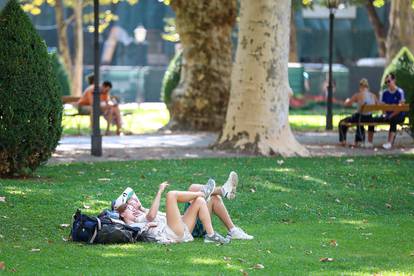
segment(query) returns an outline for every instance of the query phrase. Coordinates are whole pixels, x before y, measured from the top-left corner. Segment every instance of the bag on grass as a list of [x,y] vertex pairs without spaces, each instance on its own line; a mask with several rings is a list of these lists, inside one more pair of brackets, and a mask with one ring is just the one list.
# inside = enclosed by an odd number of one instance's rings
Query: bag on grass
[[120,222],[118,222],[105,215],[101,215],[101,217],[92,217],[82,214],[80,210],[77,210],[73,217],[73,222],[70,236],[73,241],[89,243],[99,243],[103,244],[116,243],[128,243],[138,241],[140,233],[140,228],[136,227],[130,227]]

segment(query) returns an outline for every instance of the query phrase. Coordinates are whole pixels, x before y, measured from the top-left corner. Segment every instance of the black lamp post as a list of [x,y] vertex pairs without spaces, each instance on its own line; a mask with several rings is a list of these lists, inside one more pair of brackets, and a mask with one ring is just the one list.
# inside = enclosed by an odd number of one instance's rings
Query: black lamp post
[[332,113],[333,91],[332,70],[333,48],[333,33],[334,25],[335,13],[341,1],[337,0],[329,0],[327,1],[329,12],[329,62],[328,89],[327,102],[326,125],[326,130],[331,130],[333,129],[332,118],[333,117]]
[[100,63],[99,44],[99,0],[94,0],[94,87],[93,98],[92,119],[93,117],[92,125],[91,148],[91,154],[94,156],[102,156],[102,137],[100,131],[100,127],[99,123],[100,117],[100,92],[99,81],[100,71],[99,67]]

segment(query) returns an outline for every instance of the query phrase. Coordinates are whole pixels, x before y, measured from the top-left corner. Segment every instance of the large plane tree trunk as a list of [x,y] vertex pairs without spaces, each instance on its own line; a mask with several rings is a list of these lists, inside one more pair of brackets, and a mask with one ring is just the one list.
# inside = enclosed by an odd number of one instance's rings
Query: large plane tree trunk
[[84,50],[83,35],[83,20],[82,16],[83,4],[83,0],[75,0],[76,4],[74,6],[75,31],[75,45],[73,69],[72,88],[72,94],[75,96],[80,96],[82,92],[83,63],[83,54]]
[[304,156],[308,155],[308,150],[298,143],[291,131],[288,120],[289,110],[289,97],[292,93],[288,80],[289,33],[291,1],[281,0],[241,0],[239,37],[236,58],[232,74],[230,99],[226,119],[226,123],[218,143],[217,148],[231,148],[258,154],[266,155],[279,154],[285,156],[299,155]]
[[389,19],[389,27],[386,44],[387,48],[386,58],[388,63],[392,61],[392,60],[402,47],[405,46],[409,48],[411,52],[414,52],[414,12],[411,5],[412,5],[410,0],[391,0],[391,7]]
[[183,63],[180,84],[172,93],[169,107],[171,118],[169,125],[170,129],[191,130],[219,130],[223,127],[229,94],[232,59],[231,52],[231,32],[237,15],[236,0],[172,0],[171,5],[176,14],[176,25],[183,48]]
[[381,21],[379,17],[373,4],[373,0],[367,0],[365,6],[367,10],[368,16],[375,33],[378,51],[380,57],[385,57],[386,55],[386,30],[384,25]]
[[59,52],[62,57],[64,66],[69,80],[72,80],[73,76],[72,71],[72,64],[69,46],[67,31],[67,24],[64,18],[64,9],[63,0],[55,0],[55,16],[57,27],[58,44],[59,48]]

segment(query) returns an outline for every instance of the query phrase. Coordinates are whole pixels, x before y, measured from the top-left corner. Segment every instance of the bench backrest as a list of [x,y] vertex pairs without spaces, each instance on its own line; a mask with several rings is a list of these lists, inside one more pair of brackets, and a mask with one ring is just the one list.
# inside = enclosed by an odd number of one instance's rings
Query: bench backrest
[[383,111],[394,111],[405,112],[409,111],[409,104],[375,104],[373,105],[363,105],[361,108],[361,112],[366,113],[364,112]]

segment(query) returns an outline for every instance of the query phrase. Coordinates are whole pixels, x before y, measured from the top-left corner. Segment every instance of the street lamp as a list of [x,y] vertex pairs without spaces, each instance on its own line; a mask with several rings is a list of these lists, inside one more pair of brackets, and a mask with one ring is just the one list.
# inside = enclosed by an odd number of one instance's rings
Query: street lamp
[[99,123],[100,117],[100,91],[99,82],[100,70],[99,65],[100,61],[99,50],[99,0],[93,0],[94,6],[94,87],[93,98],[92,119],[93,117],[92,125],[91,148],[91,154],[94,156],[102,156],[102,137],[100,131],[100,127]]
[[335,13],[338,8],[340,4],[340,0],[327,0],[327,4],[329,11],[329,64],[328,87],[327,104],[326,123],[326,130],[331,130],[333,129],[332,118],[332,109],[333,95],[332,70],[333,48],[333,33]]

